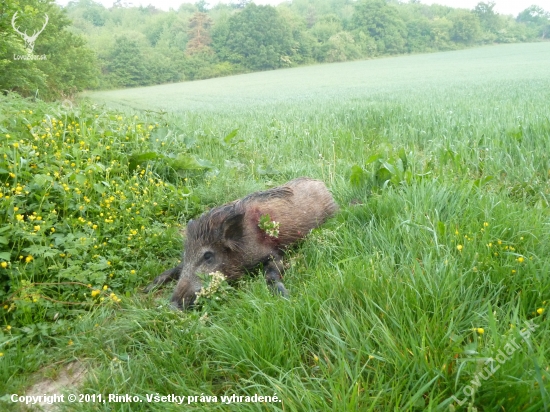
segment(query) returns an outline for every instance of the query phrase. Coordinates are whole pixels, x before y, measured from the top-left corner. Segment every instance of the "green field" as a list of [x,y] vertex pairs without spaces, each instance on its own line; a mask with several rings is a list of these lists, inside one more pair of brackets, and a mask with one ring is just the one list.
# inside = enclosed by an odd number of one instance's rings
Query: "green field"
[[[334,103],[348,102],[352,98],[381,100],[386,101],[388,95],[400,100],[417,93],[423,96],[427,93],[450,93],[463,92],[475,85],[490,85],[499,82],[539,81],[548,79],[548,43],[542,43],[504,45],[433,54],[423,54],[380,59],[321,65],[247,74],[223,78],[158,86],[90,93],[91,99],[141,110],[163,110],[173,112],[229,112],[236,110],[273,109],[274,104],[295,105],[299,102],[314,104],[324,103],[327,99]],[[314,113],[318,110],[306,110]]]
[[[75,393],[138,395],[143,402],[63,404],[68,411],[174,411],[184,409],[180,404],[147,402],[147,394],[198,396],[187,408],[195,410],[374,411],[472,410],[483,411],[547,411],[550,407],[550,327],[548,320],[550,292],[550,43],[511,45],[297,68],[186,83],[86,94],[91,103],[49,105],[2,97],[0,123],[1,151],[7,164],[0,225],[12,229],[0,233],[2,260],[3,304],[0,337],[0,407],[20,410],[2,394],[22,393],[34,382],[57,378],[67,363],[78,361],[87,369]],[[248,276],[220,303],[215,300],[192,312],[176,313],[166,309],[172,285],[149,297],[138,292],[161,271],[177,263],[182,245],[177,231],[187,220],[208,208],[304,175],[324,180],[340,206],[340,213],[289,253],[285,283],[291,294],[290,302],[270,294],[261,276]],[[39,179],[22,147],[39,151],[44,163]],[[243,402],[254,395],[275,396],[282,402]],[[223,404],[221,396],[244,396],[241,403]],[[34,143],[26,130],[39,130]],[[35,215],[45,222],[36,229]]]

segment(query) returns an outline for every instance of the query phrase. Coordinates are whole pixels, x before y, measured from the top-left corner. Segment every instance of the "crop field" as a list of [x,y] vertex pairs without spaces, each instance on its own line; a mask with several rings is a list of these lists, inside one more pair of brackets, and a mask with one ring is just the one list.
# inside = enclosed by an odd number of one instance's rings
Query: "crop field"
[[[550,133],[550,43],[543,42],[306,67],[169,85],[86,94],[83,102],[48,104],[6,96],[0,97],[0,355],[0,410],[23,410],[9,394],[54,394],[62,377],[76,385],[64,393],[132,395],[132,402],[63,402],[61,411],[178,411],[183,409],[217,411],[548,411],[550,407]],[[292,295],[288,301],[270,293],[262,276],[253,273],[190,312],[173,312],[167,307],[173,284],[147,295],[140,292],[160,272],[179,263],[185,222],[212,207],[285,182],[301,175],[324,180],[341,208],[338,214],[286,254],[285,285]],[[186,396],[179,404],[167,395]],[[68,367],[80,371],[67,379]]]

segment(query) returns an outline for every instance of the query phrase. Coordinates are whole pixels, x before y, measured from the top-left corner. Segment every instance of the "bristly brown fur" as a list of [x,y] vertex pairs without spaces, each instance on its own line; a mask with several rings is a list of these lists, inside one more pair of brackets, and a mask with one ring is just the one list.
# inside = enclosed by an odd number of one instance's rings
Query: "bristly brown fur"
[[[221,272],[230,280],[239,279],[246,271],[262,265],[268,286],[275,292],[286,297],[289,295],[282,282],[283,262],[283,250],[304,237],[336,213],[338,207],[324,183],[318,180],[306,178],[297,178],[282,186],[248,195],[244,198],[210,210],[195,220],[191,220],[187,226],[187,240],[182,261],[176,268],[165,272],[154,281],[155,286],[179,275],[179,280],[171,299],[172,305],[177,308],[187,308],[193,305],[197,292],[203,287],[199,274]],[[268,216],[271,221],[277,224],[278,230],[276,235],[267,232],[259,223],[264,216]]]
[[191,244],[198,239],[205,243],[216,243],[221,240],[222,233],[221,228],[224,221],[229,217],[235,214],[235,208],[234,204],[229,204],[215,208],[200,216],[198,219],[190,221],[187,227],[187,242],[185,243]]
[[293,196],[293,191],[291,187],[282,186],[260,192],[253,193],[240,200],[235,201],[231,203],[217,207],[205,213],[195,220],[190,221],[188,225],[187,232],[188,243],[191,244],[193,240],[200,239],[202,243],[214,243],[219,242],[222,238],[223,233],[221,229],[225,221],[240,213],[245,213],[247,205],[253,202],[267,202],[274,199],[289,199]]

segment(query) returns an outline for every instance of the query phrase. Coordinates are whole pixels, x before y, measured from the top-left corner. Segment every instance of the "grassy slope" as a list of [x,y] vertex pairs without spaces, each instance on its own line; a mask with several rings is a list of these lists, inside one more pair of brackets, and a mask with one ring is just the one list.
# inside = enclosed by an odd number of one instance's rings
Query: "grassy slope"
[[[298,101],[313,101],[319,103],[326,99],[349,100],[350,96],[363,99],[380,95],[408,93],[416,89],[438,89],[442,86],[452,86],[490,81],[512,81],[546,78],[546,69],[543,62],[547,60],[548,43],[534,43],[493,46],[442,53],[413,55],[390,58],[311,66],[242,75],[198,81],[139,88],[89,93],[94,100],[115,103],[137,109],[162,110],[173,111],[228,112],[240,109],[253,110],[278,103],[294,103]],[[531,58],[525,59],[527,53]]]
[[[408,410],[436,410],[438,405],[447,408],[453,394],[462,401],[488,357],[495,357],[515,337],[518,349],[467,399],[481,410],[542,410],[549,405],[548,386],[549,328],[544,308],[550,298],[549,221],[550,122],[548,114],[550,43],[479,48],[463,51],[302,68],[182,84],[92,94],[92,98],[142,109],[171,110],[165,116],[184,139],[197,139],[196,154],[217,165],[194,189],[203,204],[217,204],[299,175],[308,175],[326,180],[342,208],[338,217],[310,236],[297,250],[290,253],[291,266],[285,278],[292,295],[290,303],[269,295],[261,278],[248,279],[222,308],[210,310],[207,323],[197,320],[202,313],[177,314],[158,308],[170,291],[155,299],[139,297],[124,301],[120,310],[102,306],[71,327],[56,352],[46,351],[45,359],[84,359],[94,370],[82,391],[93,393],[247,395],[277,393],[284,403],[246,404],[196,403],[195,409],[214,410]],[[374,166],[365,162],[374,153],[394,165],[400,148],[406,152],[411,174],[402,184],[381,187],[368,175]],[[175,404],[137,404],[75,405],[76,410],[180,410]],[[349,184],[350,167],[359,164],[365,172],[365,183],[355,188]],[[241,141],[229,149],[218,142],[236,127]],[[527,341],[518,334],[527,319],[540,326]],[[23,382],[10,375],[11,391]],[[21,356],[10,361],[23,363],[26,355],[22,347]],[[70,338],[74,345],[61,344]]]

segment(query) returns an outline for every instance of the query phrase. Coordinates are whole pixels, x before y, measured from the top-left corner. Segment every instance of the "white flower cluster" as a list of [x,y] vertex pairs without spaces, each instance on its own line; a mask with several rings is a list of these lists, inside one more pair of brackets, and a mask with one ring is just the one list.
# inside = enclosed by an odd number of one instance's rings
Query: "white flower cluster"
[[278,238],[279,234],[279,222],[272,221],[272,223],[271,228],[266,229],[265,231],[267,235],[276,238]]
[[197,300],[201,298],[213,298],[220,288],[223,283],[226,279],[225,275],[218,271],[207,274],[211,277],[210,283],[206,286],[196,293]]
[[273,221],[271,219],[269,214],[261,215],[258,226],[260,227],[260,229],[264,230],[267,235],[274,238],[278,238],[279,234],[279,222]]

